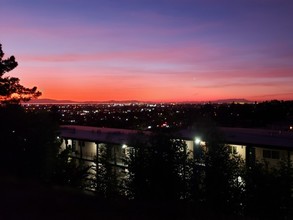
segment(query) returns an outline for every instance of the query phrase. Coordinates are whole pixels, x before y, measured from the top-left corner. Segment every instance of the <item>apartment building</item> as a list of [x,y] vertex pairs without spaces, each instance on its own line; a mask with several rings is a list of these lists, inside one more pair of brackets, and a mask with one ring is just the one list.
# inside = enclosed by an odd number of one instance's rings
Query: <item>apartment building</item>
[[[123,176],[127,170],[127,165],[125,162],[126,157],[133,148],[134,143],[147,141],[151,134],[149,131],[143,131],[122,129],[110,128],[102,128],[82,126],[69,125],[65,126],[61,126],[60,134],[63,140],[61,145],[61,149],[69,148],[71,151],[71,158],[84,161],[86,164],[96,166],[97,161],[102,149],[108,148],[109,163],[113,165],[117,171],[118,176]],[[293,160],[293,131],[284,131],[260,129],[238,128],[218,128],[222,133],[227,145],[232,153],[237,154],[245,160],[247,166],[251,166],[256,160],[261,161],[266,161],[269,167],[277,166],[281,160]],[[187,146],[187,150],[192,157],[195,153],[199,145],[206,145],[200,136],[200,132],[190,129],[180,131],[174,135],[180,139],[184,140]]]

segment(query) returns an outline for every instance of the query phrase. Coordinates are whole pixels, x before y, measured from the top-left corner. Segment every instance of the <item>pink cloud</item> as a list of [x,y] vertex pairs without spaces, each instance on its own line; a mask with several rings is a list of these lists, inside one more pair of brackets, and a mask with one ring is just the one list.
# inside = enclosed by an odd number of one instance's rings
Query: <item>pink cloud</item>
[[143,49],[140,51],[136,50],[120,51],[108,51],[95,53],[81,54],[68,53],[66,54],[42,55],[31,55],[25,54],[19,55],[20,59],[25,62],[29,61],[50,62],[75,62],[98,61],[126,60],[130,61],[155,62],[191,62],[197,60],[207,59],[205,55],[207,51],[203,48],[199,47],[198,48],[195,47],[191,48],[169,48],[147,49]]

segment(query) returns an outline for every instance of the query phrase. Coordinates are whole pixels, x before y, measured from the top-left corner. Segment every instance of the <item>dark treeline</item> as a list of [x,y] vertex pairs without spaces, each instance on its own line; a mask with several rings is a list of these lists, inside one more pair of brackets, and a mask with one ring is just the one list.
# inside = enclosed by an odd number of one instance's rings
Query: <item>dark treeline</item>
[[218,124],[222,126],[237,127],[248,127],[252,128],[257,127],[263,128],[280,129],[288,129],[291,122],[292,125],[293,119],[293,101],[282,101],[275,100],[271,101],[267,101],[254,104],[234,104],[236,103],[228,104],[222,104],[215,107],[207,106],[204,108],[205,114],[209,114]]

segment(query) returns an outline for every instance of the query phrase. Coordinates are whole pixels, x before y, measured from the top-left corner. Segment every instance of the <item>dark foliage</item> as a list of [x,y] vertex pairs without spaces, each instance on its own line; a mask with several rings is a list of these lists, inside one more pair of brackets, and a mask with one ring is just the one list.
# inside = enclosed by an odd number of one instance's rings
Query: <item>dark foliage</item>
[[83,163],[85,162],[70,158],[70,153],[71,153],[70,149],[66,149],[61,152],[60,152],[56,158],[56,162],[54,168],[53,174],[51,179],[51,183],[54,184],[65,186],[76,187],[74,188],[84,189],[86,186],[85,181],[89,175],[89,169],[91,168]]
[[202,138],[206,141],[204,146],[199,145],[195,147],[199,149],[195,152],[193,176],[193,200],[198,203],[213,211],[213,212],[225,214],[241,215],[243,211],[244,185],[243,181],[244,169],[244,161],[238,156],[229,151],[229,146],[226,145],[222,135],[215,126],[212,121],[207,120],[200,123],[202,134]]
[[130,155],[130,160],[128,161],[129,167],[129,185],[130,193],[136,200],[151,200],[162,201],[166,200],[170,201],[174,200],[185,199],[188,197],[188,186],[190,175],[191,162],[188,158],[188,154],[186,151],[186,145],[182,140],[172,139],[169,135],[161,134],[160,135],[152,136],[147,144],[140,143],[136,143],[135,148]]
[[292,195],[293,183],[293,173],[292,164],[287,161],[281,161],[280,166],[270,169],[267,166],[265,162],[258,162],[250,169],[248,169],[245,177],[246,189],[245,195],[246,200],[244,201],[245,207],[245,216],[251,216],[256,217],[260,219],[291,219],[293,216],[293,199]]
[[22,101],[29,101],[30,99],[39,97],[41,94],[41,92],[37,91],[37,87],[29,88],[27,88],[20,84],[20,80],[19,79],[15,77],[5,76],[3,75],[11,71],[16,68],[18,64],[16,61],[14,56],[10,56],[9,58],[3,60],[4,54],[2,50],[2,46],[0,43],[0,102],[3,103],[19,103]]
[[55,161],[60,144],[57,139],[58,125],[56,121],[54,121],[49,113],[26,113],[20,105],[14,104],[10,105],[0,106],[0,118],[1,122],[0,127],[0,132],[1,136],[0,140],[0,144],[2,156],[1,162],[1,167],[3,171],[10,172],[18,175],[29,176],[33,176],[44,179],[49,179],[52,174]]
[[96,190],[97,194],[102,196],[106,198],[114,199],[120,197],[121,193],[122,184],[121,179],[120,181],[118,177],[119,175],[119,169],[120,168],[115,165],[115,158],[112,158],[112,149],[113,151],[115,146],[108,144],[107,145],[99,147],[97,159],[96,157],[96,170],[95,168],[96,176]]

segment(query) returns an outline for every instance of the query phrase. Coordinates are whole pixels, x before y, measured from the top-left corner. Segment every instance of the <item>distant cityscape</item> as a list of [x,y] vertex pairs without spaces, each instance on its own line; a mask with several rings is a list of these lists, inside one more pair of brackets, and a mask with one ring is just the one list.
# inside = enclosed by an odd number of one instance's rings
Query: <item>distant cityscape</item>
[[27,112],[39,111],[54,112],[60,123],[67,125],[82,125],[100,127],[108,127],[140,130],[177,129],[188,128],[207,120],[215,122],[216,126],[233,127],[262,128],[286,130],[292,129],[293,121],[293,101],[276,101],[270,101],[257,103],[237,102],[214,102],[198,104],[199,103],[141,103],[137,102],[119,103],[83,104],[70,103],[64,104],[59,103],[51,104],[40,104],[32,103],[23,105]]

